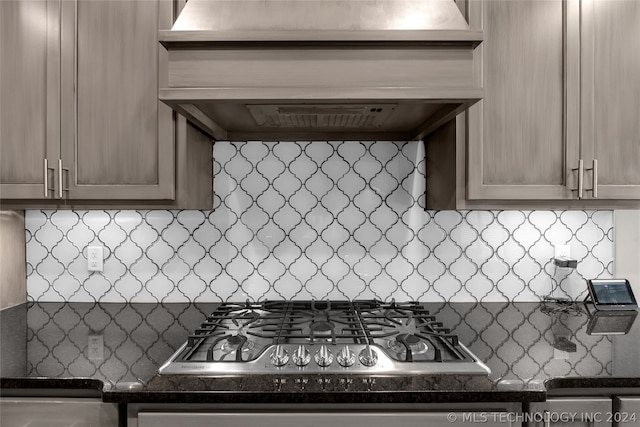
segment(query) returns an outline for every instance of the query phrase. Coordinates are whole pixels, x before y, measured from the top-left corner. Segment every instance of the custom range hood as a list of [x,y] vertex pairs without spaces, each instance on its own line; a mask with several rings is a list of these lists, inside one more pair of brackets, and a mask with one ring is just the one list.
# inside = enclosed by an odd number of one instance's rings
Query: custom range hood
[[189,0],[171,30],[159,32],[160,43],[168,49],[168,68],[164,84],[159,91],[159,98],[218,140],[297,140],[304,139],[343,140],[420,139],[482,98],[481,76],[472,53],[482,39],[482,33],[469,28],[454,0]]

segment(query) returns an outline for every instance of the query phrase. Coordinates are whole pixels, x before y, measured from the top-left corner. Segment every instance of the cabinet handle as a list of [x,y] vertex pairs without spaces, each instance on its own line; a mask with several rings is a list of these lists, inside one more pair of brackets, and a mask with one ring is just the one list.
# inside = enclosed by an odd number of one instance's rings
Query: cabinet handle
[[572,168],[572,171],[578,171],[578,185],[577,189],[573,189],[570,191],[577,191],[577,195],[578,199],[582,199],[583,197],[584,184],[583,180],[584,170],[584,163],[583,159],[579,159],[578,168]]
[[62,161],[63,160],[59,159],[58,164],[58,183],[59,185],[58,198],[61,199],[63,198],[63,180]]
[[62,159],[58,159],[58,177],[59,185],[58,198],[61,199],[63,198],[63,191],[67,191],[70,189],[67,187],[63,187],[63,171],[68,171],[68,168],[63,168],[63,164]]
[[48,159],[45,158],[44,161],[44,198],[48,198],[48,169],[49,171],[48,164]]
[[598,183],[598,166],[597,159],[594,159],[591,168],[585,169],[587,171],[592,171],[592,188],[590,189],[585,190],[587,191],[591,191],[592,193],[593,198],[597,198],[598,196],[598,189],[597,191]]
[[594,198],[598,198],[598,164],[597,159],[594,159],[592,163],[592,194]]
[[48,174],[49,170],[54,171],[54,168],[50,168],[48,165],[48,160],[49,159],[45,158],[43,164],[44,162],[44,198],[49,198],[49,191],[54,191],[55,189],[49,187],[49,176]]

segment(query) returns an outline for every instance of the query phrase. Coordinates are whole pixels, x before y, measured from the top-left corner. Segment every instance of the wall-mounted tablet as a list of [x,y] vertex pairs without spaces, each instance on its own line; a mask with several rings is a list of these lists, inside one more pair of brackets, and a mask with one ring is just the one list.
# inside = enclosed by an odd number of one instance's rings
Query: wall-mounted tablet
[[599,310],[635,310],[638,306],[629,281],[625,279],[593,279],[587,281],[589,294],[590,298],[594,304],[595,308]]

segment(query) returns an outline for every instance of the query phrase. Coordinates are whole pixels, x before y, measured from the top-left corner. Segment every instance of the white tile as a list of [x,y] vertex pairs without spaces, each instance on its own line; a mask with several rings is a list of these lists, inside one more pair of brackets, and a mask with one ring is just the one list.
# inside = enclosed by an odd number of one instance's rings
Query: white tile
[[368,286],[369,282],[363,277],[354,272],[349,273],[338,281],[334,291],[331,295],[336,295],[329,298],[341,299],[339,300],[347,299],[352,300],[357,299]]
[[38,228],[33,235],[34,239],[41,245],[43,246],[50,252],[54,249],[56,245],[60,243],[64,238],[64,233],[52,222],[47,222]]
[[274,156],[280,160],[284,165],[289,165],[304,153],[301,145],[297,144],[287,141],[281,141],[283,142],[278,142],[273,145],[271,150]]
[[[27,211],[25,218],[27,243],[28,296],[30,300],[149,301],[209,301],[269,298],[363,298],[473,301],[538,300],[550,292],[552,282],[561,284],[557,292],[575,298],[584,293],[584,279],[596,275],[611,275],[613,264],[613,214],[609,211],[424,211],[424,144],[420,142],[384,141],[216,142],[214,146],[214,199],[215,211],[119,210]],[[573,272],[560,272],[551,265],[554,244],[570,244],[580,266]],[[84,250],[89,244],[105,245],[105,273],[89,275],[83,267]]]
[[289,170],[285,170],[284,172],[280,174],[272,181],[272,185],[277,191],[281,195],[288,200],[298,191],[303,187],[303,182]]
[[[127,266],[132,266],[142,257],[144,253],[142,249],[136,244],[130,240],[126,240],[116,248],[113,252],[114,256]],[[86,260],[86,253],[85,258]]]

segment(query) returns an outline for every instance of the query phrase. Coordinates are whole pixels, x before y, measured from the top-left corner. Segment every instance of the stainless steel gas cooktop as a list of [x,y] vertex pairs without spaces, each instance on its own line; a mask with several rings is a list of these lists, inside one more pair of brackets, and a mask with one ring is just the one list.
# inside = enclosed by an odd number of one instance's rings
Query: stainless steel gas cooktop
[[226,375],[251,374],[330,374],[334,373],[375,374],[489,374],[489,369],[481,362],[446,328],[419,303],[413,302],[401,303],[370,300],[349,301],[267,301],[255,303],[222,303],[188,339],[186,343],[160,369],[160,374]]

